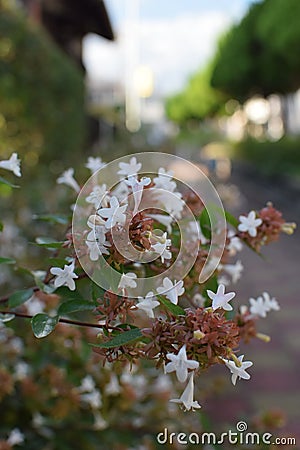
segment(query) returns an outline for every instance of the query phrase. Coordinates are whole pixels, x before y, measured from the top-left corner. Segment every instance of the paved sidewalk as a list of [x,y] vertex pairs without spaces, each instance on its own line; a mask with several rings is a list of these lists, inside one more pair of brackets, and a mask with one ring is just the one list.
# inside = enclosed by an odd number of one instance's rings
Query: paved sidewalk
[[211,411],[213,418],[216,413],[220,421],[231,422],[237,421],[268,409],[281,409],[287,416],[286,431],[300,436],[300,360],[299,356],[300,340],[300,260],[299,256],[300,244],[300,190],[285,182],[267,180],[257,175],[253,169],[242,167],[234,167],[231,182],[239,187],[243,199],[240,206],[233,212],[237,214],[246,212],[252,209],[260,209],[267,201],[271,200],[276,208],[282,211],[285,219],[289,221],[296,221],[299,229],[291,236],[282,235],[280,241],[263,249],[266,261],[247,248],[243,250],[242,259],[244,266],[244,275],[237,285],[238,292],[242,294],[241,303],[246,303],[250,296],[256,297],[266,290],[279,301],[282,309],[278,312],[270,312],[266,319],[261,319],[258,324],[258,330],[271,336],[271,342],[267,344],[258,340],[253,341],[247,346],[241,346],[242,353],[246,354],[245,359],[254,361],[251,381],[240,380],[235,388],[229,381],[225,394],[215,401]]

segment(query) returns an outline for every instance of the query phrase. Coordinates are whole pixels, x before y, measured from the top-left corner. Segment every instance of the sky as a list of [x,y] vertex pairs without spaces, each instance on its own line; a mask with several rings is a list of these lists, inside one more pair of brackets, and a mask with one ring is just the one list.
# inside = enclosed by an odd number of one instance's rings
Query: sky
[[213,55],[218,37],[229,28],[231,24],[238,21],[246,12],[253,0],[106,0],[105,2],[116,38],[115,42],[110,42],[96,35],[89,35],[84,39],[83,57],[89,78],[97,82],[114,82],[122,84],[131,77],[136,66],[147,66],[153,75],[154,87],[154,93],[158,96],[166,96],[179,91],[183,88],[191,74],[197,70],[201,69]]

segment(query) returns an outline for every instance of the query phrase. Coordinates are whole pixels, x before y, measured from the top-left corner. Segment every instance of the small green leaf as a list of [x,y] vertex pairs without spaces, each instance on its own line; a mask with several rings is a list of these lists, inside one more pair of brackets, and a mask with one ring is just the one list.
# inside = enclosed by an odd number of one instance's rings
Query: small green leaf
[[0,258],[0,264],[15,264],[16,262],[15,260],[11,258],[1,257]]
[[201,213],[199,223],[200,221],[200,225],[201,229],[203,235],[206,239],[211,240],[211,224],[209,216],[206,207]]
[[58,311],[58,315],[66,315],[81,311],[92,311],[94,310],[96,306],[93,302],[87,301],[74,300],[70,300],[65,302],[60,305]]
[[62,246],[63,242],[59,242],[52,239],[54,238],[44,237],[37,237],[36,240],[36,244],[42,247],[51,248],[59,248]]
[[181,315],[185,315],[185,313],[184,309],[179,306],[172,303],[171,301],[160,295],[156,295],[157,299],[174,315],[177,316]]
[[17,185],[15,185],[5,179],[1,176],[0,177],[0,184],[3,184],[13,188],[19,188],[19,186]]
[[8,303],[9,307],[14,308],[19,306],[26,302],[33,294],[34,292],[35,291],[31,288],[29,289],[18,291],[12,294],[9,298]]
[[96,284],[97,283],[92,282],[91,286],[92,298],[95,303],[98,299],[103,299],[103,297],[106,291],[101,287]]
[[2,232],[4,227],[3,223],[1,221],[0,223],[0,232]]
[[15,315],[10,313],[0,313],[0,322],[4,322],[2,323],[8,322],[15,318]]
[[52,223],[57,224],[67,225],[69,222],[69,220],[67,216],[52,214],[45,214],[43,215],[35,215],[32,217],[36,220],[39,220],[48,222]]
[[58,316],[52,317],[48,316],[48,315],[43,313],[39,313],[32,318],[31,322],[32,328],[34,335],[38,338],[42,338],[47,336],[53,331],[56,326],[58,322],[59,318]]
[[110,348],[119,347],[125,345],[134,341],[139,338],[143,337],[143,336],[140,329],[138,328],[133,328],[129,330],[118,334],[109,341],[98,344],[91,344],[92,346],[97,347],[106,348]]
[[237,228],[239,224],[239,220],[230,213],[227,211],[225,211],[225,217],[227,222],[235,228],[237,229]]

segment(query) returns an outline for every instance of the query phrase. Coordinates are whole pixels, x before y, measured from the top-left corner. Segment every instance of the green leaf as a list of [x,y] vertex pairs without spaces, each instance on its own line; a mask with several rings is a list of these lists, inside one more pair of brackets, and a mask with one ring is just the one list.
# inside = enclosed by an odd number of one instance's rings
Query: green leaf
[[235,228],[237,229],[237,228],[239,224],[239,220],[237,218],[227,211],[225,211],[225,217],[227,222]]
[[0,177],[0,184],[3,184],[13,188],[19,188],[19,186],[17,185],[15,185],[5,179],[1,176]]
[[31,322],[32,328],[34,335],[38,338],[42,338],[47,336],[53,331],[56,326],[58,322],[59,318],[58,316],[52,317],[48,316],[48,315],[43,313],[39,313],[32,318]]
[[67,225],[69,223],[69,219],[67,216],[52,214],[46,214],[42,215],[34,215],[32,219],[44,221],[52,223],[57,224]]
[[19,306],[26,302],[33,294],[34,292],[35,291],[31,288],[29,289],[18,291],[12,294],[9,298],[8,303],[9,307],[14,308]]
[[0,258],[0,264],[15,264],[16,262],[17,261],[11,258],[1,257]]
[[84,301],[84,299],[78,289],[72,291],[68,288],[65,286],[61,286],[55,290],[55,294],[59,295],[60,297],[65,299],[68,300],[73,300]]
[[0,222],[0,232],[2,232],[4,227],[2,222]]
[[209,216],[206,207],[201,213],[199,221],[200,223],[201,230],[203,235],[206,239],[211,240],[211,224]]
[[185,313],[184,309],[179,306],[174,304],[169,300],[162,296],[158,295],[156,295],[157,299],[174,315],[177,316],[181,315],[185,315]]
[[90,344],[95,347],[108,348],[120,347],[134,341],[139,338],[143,337],[143,336],[140,329],[138,328],[133,328],[129,330],[118,334],[109,341],[98,344]]
[[65,302],[60,305],[58,311],[58,315],[66,315],[81,311],[92,311],[94,310],[96,306],[93,302],[87,301],[74,300],[70,300]]
[[91,293],[93,301],[95,302],[99,299],[103,299],[103,297],[106,291],[101,287],[96,284],[97,283],[92,282],[91,285]]
[[52,239],[54,238],[44,237],[37,237],[36,240],[36,244],[42,247],[51,248],[59,248],[62,246],[63,242],[59,242]]
[[0,313],[0,322],[4,322],[2,323],[8,322],[15,318],[15,315],[10,313]]

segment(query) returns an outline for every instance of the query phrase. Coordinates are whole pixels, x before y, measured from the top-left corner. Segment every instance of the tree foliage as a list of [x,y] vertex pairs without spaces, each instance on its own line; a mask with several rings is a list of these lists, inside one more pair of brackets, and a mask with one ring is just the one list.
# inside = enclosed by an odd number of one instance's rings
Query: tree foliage
[[238,25],[233,26],[226,36],[220,43],[212,76],[212,85],[239,100],[243,101],[255,94],[266,96],[272,93],[286,93],[296,90],[300,85],[300,64],[298,53],[300,38],[299,20],[300,16],[300,4],[298,0],[289,0],[285,2],[281,0],[265,0],[264,2],[254,4],[246,15]]
[[187,85],[183,91],[167,99],[166,106],[166,111],[169,118],[175,122],[180,123],[184,123],[191,119],[203,120],[207,117],[215,115],[220,109],[224,103],[225,96],[215,89],[210,86],[210,81],[213,64],[211,61],[207,66],[196,73],[191,77]]
[[62,150],[65,156],[78,151],[82,146],[84,120],[83,111],[83,78],[81,73],[72,63],[56,46],[42,29],[25,18],[20,11],[0,4],[0,142],[0,152],[5,156],[8,149],[13,149],[21,153],[30,153],[26,158],[36,161],[41,155],[45,162],[56,158],[61,158]]

